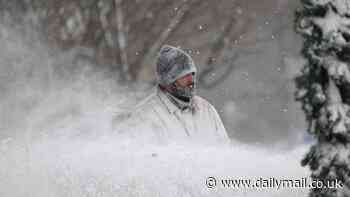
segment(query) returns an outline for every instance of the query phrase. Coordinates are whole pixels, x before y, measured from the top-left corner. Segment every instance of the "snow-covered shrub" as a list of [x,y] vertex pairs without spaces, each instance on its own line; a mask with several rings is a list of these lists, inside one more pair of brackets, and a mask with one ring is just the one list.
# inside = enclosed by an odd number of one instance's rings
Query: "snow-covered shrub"
[[320,188],[311,190],[310,196],[315,197],[334,197],[343,195],[348,196],[350,195],[347,191],[349,187],[350,159],[350,124],[349,113],[350,97],[349,93],[350,83],[349,59],[350,29],[350,1],[346,0],[302,0],[302,8],[296,11],[295,27],[297,32],[302,35],[304,41],[303,45],[302,54],[307,60],[299,76],[295,79],[297,88],[296,95],[296,100],[300,101],[307,120],[309,125],[308,130],[317,140],[303,160],[301,165],[308,165],[312,171],[312,179],[319,179],[324,181],[337,179],[344,183],[344,188]]

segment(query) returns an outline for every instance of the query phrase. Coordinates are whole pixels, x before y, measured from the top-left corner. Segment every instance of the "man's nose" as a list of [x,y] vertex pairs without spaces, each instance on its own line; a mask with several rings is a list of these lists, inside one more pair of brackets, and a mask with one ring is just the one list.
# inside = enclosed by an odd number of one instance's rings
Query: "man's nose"
[[185,77],[186,85],[194,84],[193,83],[193,76],[194,75],[190,74]]
[[181,78],[176,81],[176,84],[183,87],[189,86],[194,83],[194,78],[192,74],[188,74]]

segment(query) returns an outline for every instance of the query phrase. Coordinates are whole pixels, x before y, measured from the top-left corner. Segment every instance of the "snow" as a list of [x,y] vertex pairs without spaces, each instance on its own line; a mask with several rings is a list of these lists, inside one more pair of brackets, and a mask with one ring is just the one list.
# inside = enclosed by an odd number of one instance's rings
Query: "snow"
[[350,35],[350,30],[349,26],[350,24],[350,20],[348,16],[350,12],[349,1],[343,0],[335,0],[331,1],[329,0],[321,1],[315,0],[310,2],[315,5],[314,6],[318,5],[324,6],[326,10],[326,16],[308,17],[302,17],[299,22],[298,26],[298,31],[307,36],[312,36],[314,32],[316,27],[322,31],[323,41],[331,46],[344,46],[348,45],[347,37],[346,36]]
[[243,13],[243,9],[242,8],[238,6],[236,9],[236,11],[238,15],[242,15]]
[[331,9],[328,9],[327,13],[325,17],[319,17],[321,18],[316,17],[312,18],[313,23],[319,28],[322,30],[324,39],[334,42],[340,45],[345,45],[347,42],[345,38],[344,39],[342,33],[345,33],[350,34],[350,29],[349,27],[350,23],[350,19],[342,16],[336,13]]
[[[114,133],[120,122],[113,122],[115,113],[121,110],[124,104],[133,105],[135,94],[117,85],[114,80],[103,75],[104,71],[95,71],[70,65],[68,56],[57,53],[50,53],[50,49],[40,45],[27,46],[20,35],[9,31],[6,37],[0,37],[0,41],[3,45],[0,59],[5,66],[0,67],[0,73],[14,72],[11,78],[0,78],[0,87],[6,91],[1,95],[0,106],[1,113],[0,120],[1,129],[0,142],[0,196],[22,197],[33,196],[39,197],[72,196],[175,196],[270,196],[299,196],[306,195],[306,189],[282,189],[277,191],[273,189],[259,190],[236,190],[219,187],[209,191],[204,184],[207,176],[226,177],[276,177],[299,178],[308,176],[308,170],[300,166],[299,161],[307,149],[305,145],[282,151],[276,147],[264,148],[235,143],[230,147],[186,143],[180,141],[166,145],[160,145],[148,143],[141,143],[136,139],[131,139]],[[47,78],[47,62],[57,65],[65,72],[53,71],[51,79]],[[0,29],[4,32],[8,31],[5,27]]]
[[339,61],[338,59],[332,58],[326,58],[325,63],[325,65],[324,65],[328,71],[328,74],[335,80],[339,82],[345,82],[350,83],[350,72],[347,63]]
[[[242,188],[237,190],[219,187],[210,191],[205,185],[205,180],[207,176],[240,178],[275,177],[293,178],[297,179],[307,176],[307,171],[299,166],[300,157],[306,150],[306,146],[283,152],[279,152],[251,147],[241,144],[237,144],[228,149],[218,146],[207,147],[193,144],[172,144],[165,146],[160,146],[149,144],[143,145],[134,140],[122,140],[112,136],[105,136],[100,138],[88,140],[74,139],[49,139],[30,145],[29,151],[19,142],[13,142],[10,149],[5,152],[1,151],[2,156],[0,160],[0,176],[4,181],[0,180],[1,192],[2,196],[26,196],[30,194],[36,196],[64,196],[68,194],[75,196],[97,195],[102,196],[144,196],[184,196],[188,194],[192,196],[291,196],[306,194],[306,189],[282,189],[277,191],[273,188],[257,191]],[[283,168],[280,162],[284,163]]]
[[70,36],[73,38],[77,38],[84,33],[85,33],[86,28],[85,25],[81,11],[78,9],[77,9],[72,16],[69,17],[65,22],[65,26],[62,30],[62,38],[66,38],[66,40]]
[[[304,10],[299,12],[300,16],[298,23],[300,29],[296,30],[306,38],[304,43],[303,54],[309,62],[305,67],[311,68],[303,71],[303,75],[308,78],[309,82],[304,82],[297,95],[303,101],[303,110],[313,120],[309,121],[311,132],[317,136],[317,143],[312,147],[302,163],[309,166],[312,171],[312,175],[315,179],[348,181],[349,151],[349,146],[348,133],[350,128],[349,109],[349,105],[345,102],[346,96],[343,87],[348,85],[350,78],[350,74],[348,62],[341,60],[337,54],[349,45],[348,35],[350,35],[350,20],[349,16],[350,6],[350,2],[346,0],[312,0],[304,2]],[[341,193],[347,190],[337,189],[322,189],[311,191],[310,196],[349,196],[349,193]],[[314,13],[315,17],[310,17],[314,10],[322,11],[324,8],[326,12],[324,16],[320,16]],[[328,72],[324,75],[318,72],[322,69]],[[311,69],[315,66],[322,66],[323,68]],[[320,34],[315,30],[322,30]],[[309,85],[311,80],[311,89]],[[311,99],[306,96],[312,96]]]
[[350,2],[347,0],[310,0],[309,2],[313,4],[314,5],[323,5],[331,4],[335,9],[336,7],[337,12],[341,14],[342,15],[349,14],[350,12]]

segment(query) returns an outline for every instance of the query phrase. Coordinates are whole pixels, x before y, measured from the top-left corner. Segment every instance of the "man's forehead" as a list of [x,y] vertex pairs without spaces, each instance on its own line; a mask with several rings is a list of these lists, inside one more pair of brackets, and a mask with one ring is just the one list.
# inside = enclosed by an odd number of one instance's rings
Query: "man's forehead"
[[191,80],[193,80],[193,73],[189,73],[189,74],[184,75],[186,76],[181,77],[178,79],[176,80],[178,81]]

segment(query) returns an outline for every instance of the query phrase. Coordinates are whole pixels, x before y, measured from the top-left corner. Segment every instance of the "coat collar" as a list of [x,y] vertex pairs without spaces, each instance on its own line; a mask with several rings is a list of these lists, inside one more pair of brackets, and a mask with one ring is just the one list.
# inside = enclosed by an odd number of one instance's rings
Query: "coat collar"
[[197,103],[193,101],[196,100],[193,98],[191,102],[190,107],[185,107],[187,108],[182,109],[178,106],[172,101],[170,100],[171,95],[168,95],[164,92],[158,87],[156,89],[156,96],[157,94],[160,100],[162,104],[163,103],[167,109],[169,113],[173,114],[178,111],[183,112],[189,111],[193,113],[195,113],[197,110],[198,106],[194,103]]
[[169,113],[173,113],[177,111],[181,111],[182,112],[186,111],[190,111],[194,112],[194,107],[193,98],[190,104],[186,104],[182,102],[184,101],[179,100],[170,94],[163,91],[158,87],[157,89],[157,93],[161,101],[166,107],[168,109]]
[[171,112],[171,114],[179,110],[181,109],[175,105],[175,104],[171,102],[167,95],[161,90],[159,89],[161,88],[157,87],[157,94],[159,97],[161,101],[166,107],[170,114]]

